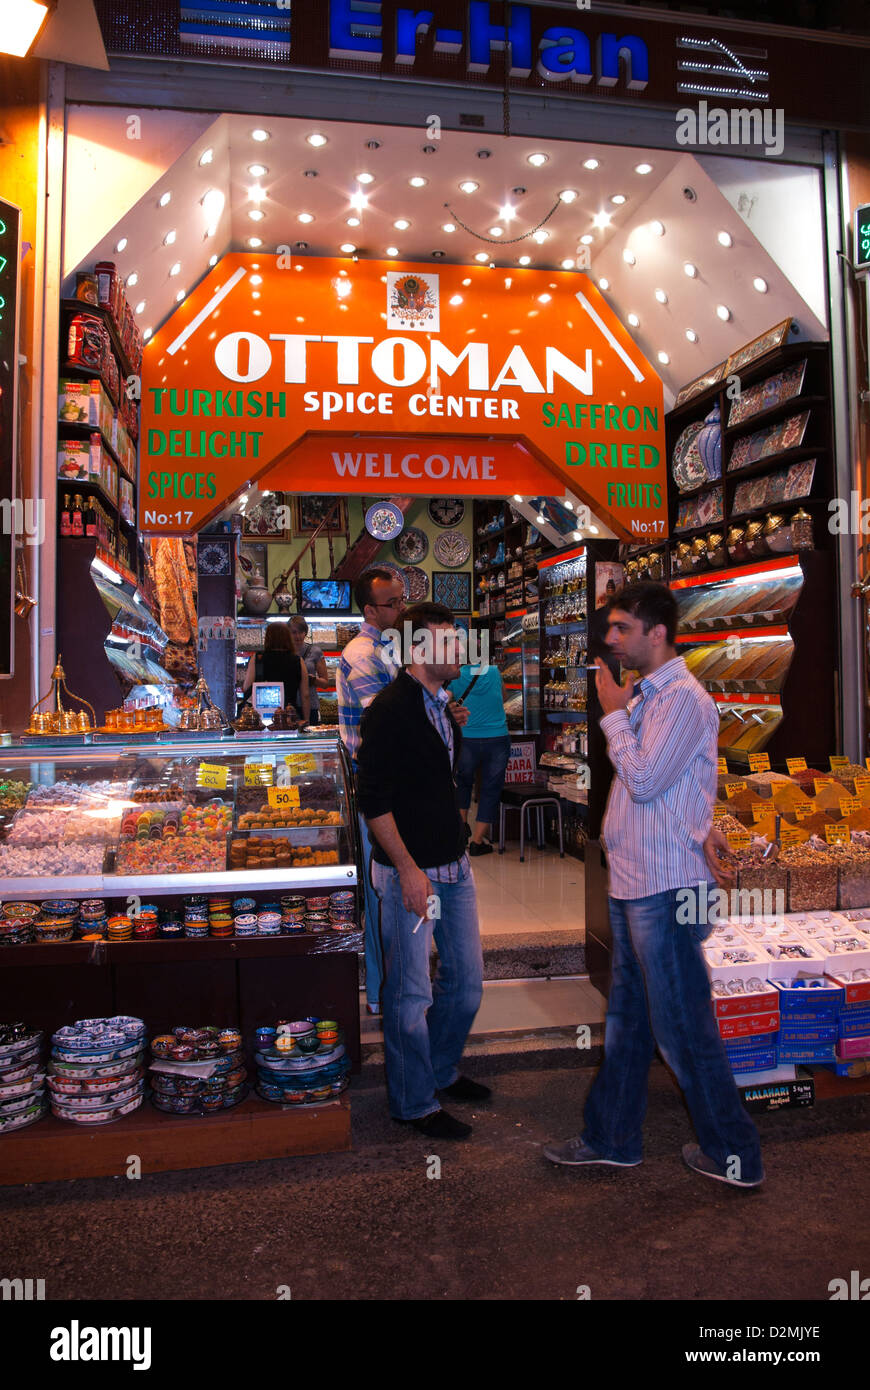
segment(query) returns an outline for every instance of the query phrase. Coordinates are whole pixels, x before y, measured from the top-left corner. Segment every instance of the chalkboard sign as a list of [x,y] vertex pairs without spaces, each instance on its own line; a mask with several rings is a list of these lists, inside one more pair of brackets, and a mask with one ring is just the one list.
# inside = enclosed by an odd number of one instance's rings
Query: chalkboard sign
[[0,198],[0,678],[9,678],[13,672],[14,641],[13,637],[15,582],[15,538],[17,509],[15,505],[15,470],[17,446],[19,269],[21,210]]

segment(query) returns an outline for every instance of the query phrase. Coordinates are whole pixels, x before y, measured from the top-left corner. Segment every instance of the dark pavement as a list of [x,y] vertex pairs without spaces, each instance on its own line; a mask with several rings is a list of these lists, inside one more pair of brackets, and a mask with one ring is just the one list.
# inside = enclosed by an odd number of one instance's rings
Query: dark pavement
[[[652,1069],[645,1162],[637,1169],[580,1171],[553,1167],[541,1157],[543,1143],[578,1132],[581,1103],[593,1073],[576,1065],[576,1053],[561,1051],[476,1059],[468,1069],[497,1088],[486,1110],[454,1105],[455,1114],[474,1119],[475,1133],[468,1143],[434,1143],[388,1119],[378,1072],[372,1067],[352,1083],[355,1152],[182,1172],[0,1189],[2,1276],[45,1278],[47,1299],[275,1299],[281,1285],[297,1300],[576,1300],[583,1285],[593,1300],[829,1300],[828,1282],[856,1270],[870,1276],[870,1235],[866,1220],[870,1097],[861,1096],[758,1117],[768,1177],[761,1190],[737,1191],[693,1174],[682,1165],[679,1148],[694,1137],[679,1094],[661,1064]],[[441,1178],[427,1178],[431,1154],[441,1159]]]

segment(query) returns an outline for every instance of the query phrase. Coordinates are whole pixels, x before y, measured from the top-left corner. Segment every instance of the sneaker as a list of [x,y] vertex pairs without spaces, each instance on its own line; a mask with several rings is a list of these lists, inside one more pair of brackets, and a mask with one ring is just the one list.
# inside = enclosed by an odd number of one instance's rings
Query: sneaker
[[410,1125],[431,1139],[452,1139],[459,1140],[468,1138],[472,1132],[472,1126],[458,1120],[444,1110],[438,1109],[423,1117],[410,1120],[398,1120],[399,1123]]
[[489,1100],[492,1095],[491,1089],[481,1083],[476,1082],[465,1076],[460,1075],[454,1083],[447,1087],[442,1089],[440,1093],[456,1100],[465,1101],[482,1101]]
[[687,1166],[693,1170],[703,1175],[736,1187],[751,1188],[759,1186],[764,1180],[764,1173],[758,1179],[750,1180],[745,1180],[729,1176],[723,1167],[703,1153],[698,1145],[687,1144],[682,1147],[682,1157]]
[[626,1162],[609,1159],[601,1156],[588,1146],[579,1136],[558,1144],[550,1144],[544,1147],[543,1155],[553,1163],[572,1166],[584,1166],[598,1164],[621,1167],[629,1167],[640,1166],[641,1160]]
[[468,844],[468,852],[471,857],[477,857],[495,852],[492,844],[485,840],[477,842],[472,839]]

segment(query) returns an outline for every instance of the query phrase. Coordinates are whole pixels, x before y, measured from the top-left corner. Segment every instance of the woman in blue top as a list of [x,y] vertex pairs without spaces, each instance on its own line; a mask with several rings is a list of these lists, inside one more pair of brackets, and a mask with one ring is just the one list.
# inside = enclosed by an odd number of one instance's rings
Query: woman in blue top
[[475,774],[479,767],[481,774],[480,797],[476,821],[469,845],[469,854],[477,856],[493,852],[493,846],[487,837],[491,824],[495,821],[503,787],[511,744],[504,707],[502,679],[498,667],[466,664],[460,668],[460,677],[449,684],[450,692],[469,709],[469,718],[464,730],[456,778],[462,817],[466,824]]

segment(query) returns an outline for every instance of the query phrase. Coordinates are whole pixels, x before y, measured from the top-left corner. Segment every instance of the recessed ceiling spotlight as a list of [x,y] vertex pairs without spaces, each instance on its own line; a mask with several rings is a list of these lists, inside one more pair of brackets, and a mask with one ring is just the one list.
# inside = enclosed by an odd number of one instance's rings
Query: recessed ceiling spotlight
[[509,222],[515,219],[516,215],[516,210],[512,204],[506,203],[499,208],[498,216],[502,221]]
[[652,165],[645,162],[635,166],[635,172],[641,175],[649,174],[652,170]]
[[761,277],[755,277],[753,280],[753,285],[756,290],[761,293],[767,292],[768,288],[767,282]]
[[251,220],[257,221],[264,220],[265,214],[260,208],[255,208],[248,211],[248,215]]
[[661,364],[665,365],[669,364],[670,360],[669,355],[665,351],[660,351],[657,355],[658,360]]
[[694,343],[698,341],[698,335],[692,329],[688,329],[685,331],[685,335],[688,341]]
[[452,233],[456,231],[456,225],[453,223],[442,224],[442,230],[448,233]]
[[407,230],[410,226],[410,222],[406,219],[398,219],[393,224],[395,229],[402,231]]
[[304,176],[308,178],[317,178],[319,175],[319,171],[312,169],[306,169],[304,172]]
[[177,262],[172,265],[168,274],[172,277],[177,276],[180,272],[181,264]]
[[567,498],[563,504],[567,510],[572,511],[574,510],[574,506],[573,501]]
[[595,214],[593,218],[593,227],[600,230],[608,228],[611,222],[611,214],[602,211]]
[[627,320],[629,324],[633,327],[639,327],[639,317],[633,313],[629,313],[627,316]]
[[386,255],[391,258],[396,258],[399,254],[399,248],[394,246],[390,246],[386,248]]
[[262,239],[258,237],[249,237],[246,243],[253,249],[259,249],[263,244]]
[[504,228],[499,226],[494,226],[489,229],[489,235],[495,237],[501,237],[504,233]]
[[533,234],[533,238],[537,244],[543,244],[549,237],[549,233],[545,230],[540,228]]
[[210,258],[208,263],[210,267],[214,267],[217,263],[218,259],[217,255],[212,255]]
[[250,200],[258,204],[266,197],[266,192],[260,184],[254,184],[248,189]]
[[652,233],[658,236],[663,236],[665,233],[665,228],[663,223],[660,220],[656,219],[649,223],[649,228]]
[[414,176],[409,179],[410,186],[417,188],[421,188],[427,184],[427,179],[421,176]]
[[581,244],[586,245],[590,244],[595,240],[591,234],[584,234],[580,239]]
[[187,292],[183,289],[177,293],[176,298],[176,302],[181,303],[184,299]]
[[135,312],[137,314],[141,314],[146,306],[146,301],[142,300],[136,305]]
[[523,186],[514,186],[511,191],[514,196],[520,197],[526,195],[527,189]]
[[578,530],[573,531],[573,539],[578,540],[582,539],[582,531]]
[[549,158],[547,154],[538,152],[527,155],[527,162],[534,167],[540,167],[547,163]]
[[479,188],[479,184],[472,180],[465,180],[459,184],[460,191],[469,194],[475,192]]
[[531,257],[527,255],[522,255],[524,256],[519,257],[519,264],[522,266],[528,266],[531,261]]
[[561,268],[565,270],[571,270],[575,268],[575,259],[567,258],[561,262]]
[[351,227],[357,227],[361,225],[361,220],[357,217],[353,216],[346,219],[346,224]]
[[430,144],[427,144],[421,147],[423,154],[430,155],[438,152],[437,148],[438,147]]
[[632,266],[636,264],[636,255],[629,249],[625,249],[622,254],[624,260],[628,265]]
[[368,206],[368,196],[362,192],[358,190],[351,195],[349,200],[352,207],[358,211],[364,211]]
[[355,176],[358,183],[366,185],[372,183],[375,177],[369,172],[362,172]]
[[575,201],[578,195],[575,189],[563,189],[558,196],[561,201],[569,205]]
[[153,330],[150,326],[144,330],[143,335],[143,341],[147,341],[152,337]]
[[365,142],[365,147],[370,150],[378,150],[381,146],[381,141],[375,138],[372,138]]
[[303,212],[298,214],[297,220],[305,224],[309,224],[315,220],[313,215],[308,212]]
[[488,261],[490,257],[488,252],[479,252],[475,254],[475,259],[480,262]]
[[732,316],[730,309],[723,304],[717,306],[716,312],[719,318],[724,321],[729,321]]
[[591,525],[587,528],[591,534],[595,535],[599,534],[599,529],[596,525]]
[[483,148],[477,151],[476,154],[479,159],[487,159],[491,157],[491,150]]
[[440,259],[444,257],[446,253],[442,250],[438,249],[431,252],[432,257]]
[[720,245],[724,247],[731,247],[733,243],[733,240],[729,232],[722,230],[717,235],[717,239]]
[[[309,243],[303,240],[299,240],[294,245],[294,249],[300,252],[306,252],[309,248]],[[251,241],[257,241],[260,239],[254,238],[248,240]],[[295,268],[299,270],[299,267]]]
[[342,253],[348,255],[353,254],[356,250],[355,244],[347,242],[341,244],[340,249]]
[[251,135],[254,140],[258,142],[266,142],[270,137],[270,133],[262,128],[259,128],[252,130]]
[[252,275],[250,278],[250,283],[253,285],[261,285],[263,278],[261,275]]
[[213,160],[214,154],[213,149],[208,148],[201,155],[198,162],[199,166],[204,166],[210,164]]
[[620,194],[614,194],[616,195],[611,195],[610,200],[614,205],[623,205],[626,201],[626,195]]
[[589,158],[583,162],[583,167],[589,170],[594,170],[598,168],[600,161],[595,158]]
[[167,246],[174,244],[176,237],[176,231],[172,228],[165,236],[162,243]]
[[162,194],[159,200],[158,206],[162,208],[168,205],[171,200],[172,195],[170,191],[167,191]]
[[122,237],[115,246],[115,250],[116,254],[120,254],[126,247],[128,243],[128,239],[126,237]]
[[610,288],[610,281],[605,277],[601,277],[598,282],[599,288],[605,291]]
[[260,164],[253,164],[248,166],[248,171],[253,177],[258,178],[265,176],[268,172],[267,166]]
[[655,297],[658,302],[663,305],[668,302],[668,294],[662,289],[656,289],[655,293]]
[[463,303],[463,297],[457,293],[452,296],[449,301],[450,305],[457,306]]
[[316,148],[324,147],[328,142],[328,138],[320,132],[314,132],[306,137],[307,143]]
[[688,263],[684,263],[684,273],[690,278],[696,278],[697,274],[697,267],[692,263],[686,262]]
[[126,286],[130,288],[134,287],[138,282],[138,275],[136,272],[132,272],[126,279]]

